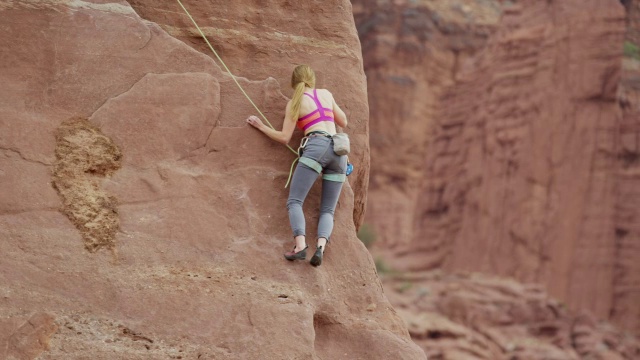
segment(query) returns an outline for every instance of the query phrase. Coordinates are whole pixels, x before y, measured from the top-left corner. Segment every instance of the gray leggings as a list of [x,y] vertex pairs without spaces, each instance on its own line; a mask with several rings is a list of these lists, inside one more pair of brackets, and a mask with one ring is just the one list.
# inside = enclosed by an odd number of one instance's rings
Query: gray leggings
[[[318,177],[319,173],[306,164],[299,162],[295,170],[291,183],[287,205],[290,222],[294,237],[301,235],[305,237],[305,220],[302,207],[305,199],[311,187]],[[314,160],[322,167],[322,171],[325,176],[332,174],[346,174],[347,155],[340,156],[333,153],[333,140],[323,136],[310,137],[304,150],[303,157]],[[343,183],[338,181],[323,179],[322,195],[317,236],[329,240],[333,229],[334,221],[333,217]]]

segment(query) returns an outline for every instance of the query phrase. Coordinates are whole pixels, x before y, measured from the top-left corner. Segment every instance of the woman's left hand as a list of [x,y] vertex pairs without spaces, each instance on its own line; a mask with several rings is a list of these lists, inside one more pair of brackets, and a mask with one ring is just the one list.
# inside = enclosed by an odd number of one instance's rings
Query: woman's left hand
[[252,115],[248,117],[246,121],[251,125],[259,129],[263,126],[263,124],[261,120],[257,117],[253,115]]

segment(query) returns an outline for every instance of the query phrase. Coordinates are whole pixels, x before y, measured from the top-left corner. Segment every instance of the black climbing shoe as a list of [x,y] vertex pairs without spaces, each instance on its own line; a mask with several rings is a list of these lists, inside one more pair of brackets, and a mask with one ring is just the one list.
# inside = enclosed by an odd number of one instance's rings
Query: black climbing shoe
[[311,265],[316,267],[320,265],[321,265],[323,256],[323,246],[319,246],[316,250],[313,256],[310,261]]
[[306,260],[306,251],[308,247],[308,244],[304,249],[299,251],[300,252],[295,252],[295,245],[293,249],[293,250],[284,254],[284,256],[287,260],[291,261],[296,260]]

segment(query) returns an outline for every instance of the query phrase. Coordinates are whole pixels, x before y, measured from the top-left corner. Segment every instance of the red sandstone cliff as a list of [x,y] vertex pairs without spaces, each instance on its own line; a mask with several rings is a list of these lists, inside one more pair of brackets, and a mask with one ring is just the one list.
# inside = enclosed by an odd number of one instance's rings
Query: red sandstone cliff
[[[281,254],[291,246],[283,187],[292,157],[288,150],[249,128],[243,121],[253,111],[227,75],[223,74],[175,1],[0,1],[0,306],[0,358],[13,359],[242,359],[425,359],[424,353],[410,340],[406,327],[384,296],[370,256],[355,235],[366,193],[368,159],[366,90],[358,41],[348,1],[337,1],[329,8],[318,2],[184,1],[247,89],[277,127],[281,124],[290,73],[295,64],[308,62],[318,70],[319,85],[331,88],[348,113],[355,152],[352,158],[360,170],[351,176],[337,209],[335,234],[322,268],[284,261]],[[319,188],[313,189],[307,208],[317,208]],[[315,21],[292,22],[310,13]]]
[[[619,102],[623,113],[618,128],[619,143],[617,150],[616,192],[616,209],[615,224],[616,242],[624,258],[622,262],[619,285],[616,294],[617,300],[610,317],[617,323],[640,334],[640,291],[638,287],[640,276],[640,263],[638,259],[640,239],[640,54],[638,50],[640,46],[640,1],[627,1],[627,33],[625,45],[625,58],[623,62],[622,79],[619,90]],[[629,46],[635,48],[635,52],[629,53]]]
[[551,295],[567,303],[571,309],[592,311],[600,319],[609,319],[636,333],[640,330],[640,252],[638,248],[638,141],[637,116],[621,111],[616,98],[620,75],[625,24],[624,9],[618,0],[520,1],[354,1],[354,12],[362,44],[369,89],[372,169],[366,221],[374,228],[378,238],[374,252],[398,270],[476,271],[513,277],[525,283],[543,283]]

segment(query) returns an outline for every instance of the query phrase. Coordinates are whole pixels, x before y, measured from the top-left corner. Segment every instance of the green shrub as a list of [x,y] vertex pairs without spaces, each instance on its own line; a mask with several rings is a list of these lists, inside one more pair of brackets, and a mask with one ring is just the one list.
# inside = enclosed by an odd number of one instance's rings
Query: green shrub
[[358,237],[363,243],[369,249],[376,240],[376,235],[374,230],[372,226],[366,223],[364,223],[361,227],[357,234]]
[[403,293],[408,290],[410,290],[413,286],[413,284],[409,281],[404,281],[398,286],[397,290],[398,292]]
[[629,41],[625,41],[624,43],[623,52],[624,56],[634,58],[632,59],[640,60],[640,47],[637,45]]
[[381,257],[377,257],[375,260],[375,264],[378,274],[387,274],[391,273],[391,270]]
[[374,260],[376,268],[378,275],[385,275],[394,276],[402,274],[402,272],[392,267],[385,263],[384,259],[382,257],[378,256]]

